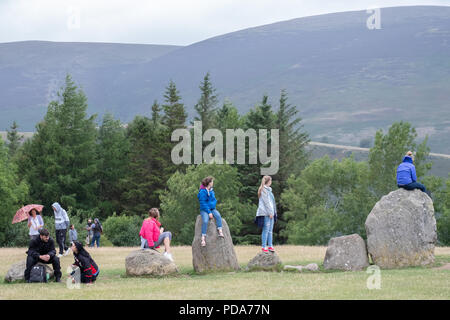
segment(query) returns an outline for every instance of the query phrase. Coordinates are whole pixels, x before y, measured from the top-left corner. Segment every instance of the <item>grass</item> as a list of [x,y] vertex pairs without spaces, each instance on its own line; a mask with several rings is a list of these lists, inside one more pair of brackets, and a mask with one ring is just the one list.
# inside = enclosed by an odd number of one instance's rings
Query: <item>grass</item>
[[[0,299],[32,299],[38,297],[49,299],[191,299],[199,300],[230,299],[450,299],[450,270],[438,270],[434,268],[450,262],[450,247],[437,247],[435,251],[436,262],[433,266],[408,268],[392,270],[381,270],[381,290],[368,290],[365,283],[370,275],[364,271],[356,272],[324,271],[321,265],[327,247],[293,246],[286,245],[275,248],[283,264],[300,265],[314,262],[320,265],[319,272],[307,272],[299,273],[295,271],[273,272],[248,272],[242,271],[234,272],[197,274],[193,271],[191,249],[187,246],[173,247],[173,254],[181,275],[161,278],[139,278],[127,277],[125,273],[125,257],[136,248],[105,247],[89,250],[100,267],[101,273],[96,283],[91,286],[82,285],[80,289],[68,289],[65,283],[32,284],[20,283],[12,284],[0,282]],[[25,248],[0,248],[0,274],[3,278],[11,264],[25,258]],[[239,263],[243,268],[260,251],[258,246],[235,246]],[[74,260],[70,255],[62,259],[62,274]]]

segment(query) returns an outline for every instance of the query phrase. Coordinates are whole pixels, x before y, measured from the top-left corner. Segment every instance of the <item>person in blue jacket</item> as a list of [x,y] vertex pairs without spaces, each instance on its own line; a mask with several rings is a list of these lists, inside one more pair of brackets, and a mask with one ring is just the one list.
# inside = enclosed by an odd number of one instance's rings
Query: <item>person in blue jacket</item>
[[207,177],[202,180],[197,197],[198,197],[200,204],[200,214],[202,218],[202,229],[201,246],[206,246],[206,236],[209,219],[216,218],[216,224],[218,231],[220,237],[224,237],[222,229],[222,221],[221,216],[219,212],[216,208],[217,201],[213,188],[213,177]]
[[403,188],[407,190],[419,189],[424,192],[431,196],[431,195],[424,185],[418,182],[417,183],[417,179],[415,167],[413,163],[414,159],[411,151],[408,151],[402,162],[397,169],[397,184],[399,188]]

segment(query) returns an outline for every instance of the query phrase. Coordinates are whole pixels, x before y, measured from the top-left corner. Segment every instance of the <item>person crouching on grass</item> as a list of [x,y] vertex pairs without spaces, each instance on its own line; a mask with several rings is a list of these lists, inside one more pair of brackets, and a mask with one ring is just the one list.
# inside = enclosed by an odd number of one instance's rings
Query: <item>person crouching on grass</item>
[[173,261],[173,258],[170,252],[170,244],[172,237],[171,231],[164,232],[164,228],[161,227],[161,223],[159,221],[160,214],[158,208],[153,208],[149,210],[149,218],[144,220],[139,234],[141,238],[141,248],[144,249],[148,248],[152,249],[156,249],[162,244],[164,244],[165,250],[164,254],[169,260]]
[[80,282],[83,283],[91,284],[96,281],[99,274],[99,269],[97,265],[88,252],[84,248],[82,243],[78,241],[74,241],[71,243],[71,247],[73,254],[75,260],[72,266],[74,270],[71,274],[72,278],[72,282],[74,282],[73,276],[75,273],[76,266],[80,269]]

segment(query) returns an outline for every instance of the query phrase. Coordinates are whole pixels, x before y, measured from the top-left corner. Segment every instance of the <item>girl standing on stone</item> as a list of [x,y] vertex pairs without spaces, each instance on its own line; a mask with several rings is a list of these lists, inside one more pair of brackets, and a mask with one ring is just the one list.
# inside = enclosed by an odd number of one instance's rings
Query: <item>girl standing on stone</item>
[[198,197],[200,204],[200,214],[202,218],[202,229],[201,246],[206,246],[206,235],[207,231],[208,223],[210,219],[215,218],[218,231],[219,237],[224,237],[222,229],[222,221],[221,216],[219,212],[216,208],[217,201],[215,195],[213,188],[213,177],[207,177],[202,180],[197,197]]
[[256,221],[259,227],[262,227],[262,252],[274,252],[273,243],[273,228],[277,218],[276,205],[274,197],[271,186],[272,180],[271,176],[264,176],[262,179],[261,184],[258,190],[258,194],[259,202],[257,211],[256,216]]

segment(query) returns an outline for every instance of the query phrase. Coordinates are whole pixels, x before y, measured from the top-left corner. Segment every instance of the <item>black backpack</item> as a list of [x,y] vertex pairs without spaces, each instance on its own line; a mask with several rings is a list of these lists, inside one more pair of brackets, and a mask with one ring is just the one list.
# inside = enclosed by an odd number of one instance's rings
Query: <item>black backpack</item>
[[30,275],[29,281],[32,283],[43,283],[47,282],[46,272],[46,268],[43,265],[37,264],[33,266],[31,270]]

